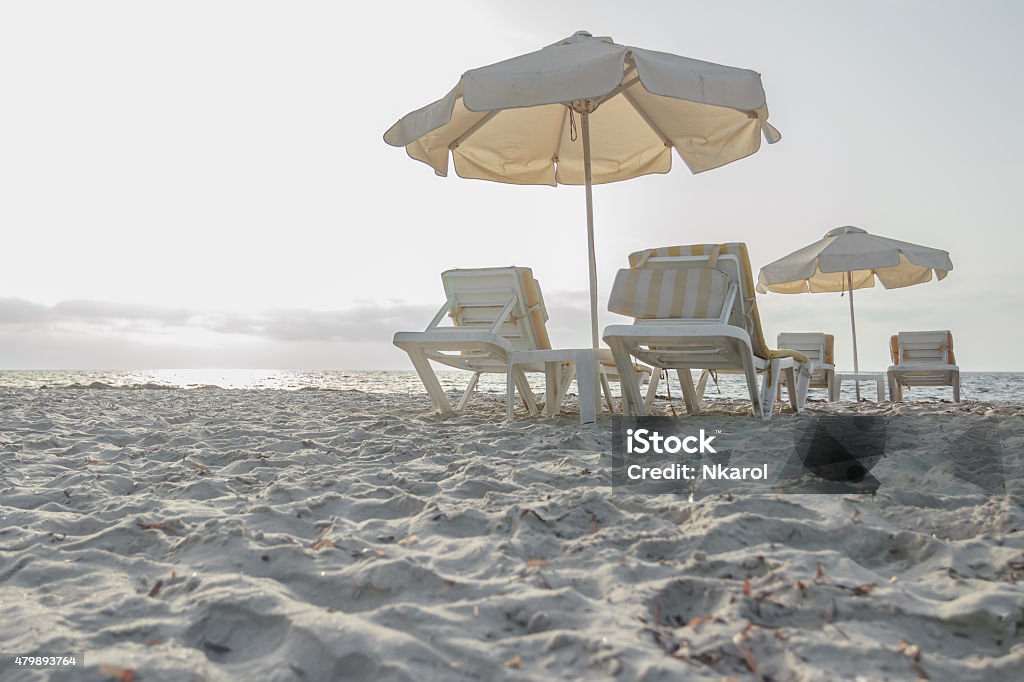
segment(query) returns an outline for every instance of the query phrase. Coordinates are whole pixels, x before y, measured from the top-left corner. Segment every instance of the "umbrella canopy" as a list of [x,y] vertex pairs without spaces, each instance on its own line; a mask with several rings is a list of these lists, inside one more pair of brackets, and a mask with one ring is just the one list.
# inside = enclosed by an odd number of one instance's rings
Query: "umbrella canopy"
[[831,230],[820,240],[761,268],[758,280],[758,292],[796,293],[838,292],[873,287],[877,278],[886,289],[905,287],[930,281],[934,275],[939,280],[943,279],[953,267],[948,252],[871,234],[857,227],[845,226]]
[[693,174],[703,172],[749,156],[759,149],[762,135],[770,144],[781,137],[768,122],[768,112],[760,76],[755,72],[617,44],[607,37],[594,37],[583,31],[541,50],[466,72],[447,96],[403,117],[385,133],[384,139],[446,177],[451,156],[458,176],[516,184],[551,185],[586,185],[591,286],[592,336],[597,345],[596,261],[594,254],[591,185],[670,171],[673,147]]
[[[859,374],[853,294],[854,289],[874,287],[876,277],[886,289],[899,288],[931,281],[934,275],[937,280],[943,280],[953,267],[948,252],[870,234],[852,225],[829,230],[822,239],[765,266],[759,271],[757,291],[761,293],[774,292],[787,294],[829,292],[848,292],[853,341],[854,371]],[[859,381],[855,381],[857,399],[860,400]]]

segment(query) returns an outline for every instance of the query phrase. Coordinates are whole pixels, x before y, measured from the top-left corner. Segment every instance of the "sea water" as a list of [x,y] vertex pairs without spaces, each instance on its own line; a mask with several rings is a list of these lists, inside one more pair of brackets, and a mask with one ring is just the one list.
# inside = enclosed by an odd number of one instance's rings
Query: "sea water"
[[[0,370],[0,388],[26,388],[127,389],[144,390],[181,389],[338,390],[354,390],[385,394],[426,393],[414,371],[315,371],[232,369],[177,369],[173,370]],[[966,400],[994,402],[1024,402],[1024,372],[963,372],[961,376],[961,397]],[[709,381],[705,399],[749,397],[742,375],[718,375],[717,383]],[[917,401],[952,400],[950,387],[919,387],[905,391],[905,399]],[[471,374],[457,371],[438,371],[438,377],[443,387],[453,395],[463,390]],[[499,396],[505,393],[506,380],[503,374],[482,375],[477,391]],[[670,372],[668,380],[659,384],[658,395],[680,400],[682,393],[675,372]],[[875,399],[875,382],[861,382],[861,398]],[[846,381],[842,387],[841,400],[854,400],[854,384]],[[543,376],[530,374],[531,387],[543,393]],[[809,398],[825,400],[825,389],[811,389]],[[612,392],[618,394],[618,385],[612,384]],[[568,391],[575,395],[576,388],[574,383]]]

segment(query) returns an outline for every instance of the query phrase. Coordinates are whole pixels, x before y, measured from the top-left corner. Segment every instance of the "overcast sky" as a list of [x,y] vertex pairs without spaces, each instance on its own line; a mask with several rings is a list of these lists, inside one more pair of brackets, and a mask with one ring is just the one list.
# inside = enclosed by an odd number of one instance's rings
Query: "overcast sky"
[[[755,270],[843,224],[950,251],[955,268],[946,280],[900,290],[856,292],[861,367],[884,369],[888,336],[899,329],[952,328],[962,369],[1023,371],[1020,264],[1024,255],[1019,196],[1024,174],[1022,2],[617,2],[311,3],[211,1],[166,3],[123,1],[0,3],[0,222],[4,234],[0,275],[0,368],[131,368],[232,367],[350,369],[409,368],[408,359],[389,342],[394,331],[423,328],[442,301],[439,273],[447,268],[517,264],[532,267],[545,292],[555,346],[586,346],[589,341],[584,196],[582,187],[519,187],[437,176],[382,140],[382,133],[400,116],[446,94],[465,70],[541,48],[581,29],[628,44],[760,71],[781,142],[724,168],[692,177],[677,157],[673,172],[594,189],[600,301],[629,252],[648,246],[746,240]],[[758,298],[766,332],[819,330],[835,333],[840,366],[851,366],[847,301],[837,294],[769,295]],[[601,325],[622,320],[606,312]]]

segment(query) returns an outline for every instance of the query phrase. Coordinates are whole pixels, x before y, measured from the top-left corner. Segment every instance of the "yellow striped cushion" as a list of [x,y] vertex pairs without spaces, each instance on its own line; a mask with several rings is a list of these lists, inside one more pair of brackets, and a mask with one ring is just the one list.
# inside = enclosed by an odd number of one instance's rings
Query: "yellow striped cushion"
[[617,274],[608,305],[610,311],[639,319],[715,319],[720,317],[729,285],[729,278],[722,272],[709,268],[697,268],[685,270],[640,268],[620,270]]
[[710,255],[716,248],[719,254],[731,254],[737,256],[739,261],[742,281],[739,283],[740,293],[746,304],[749,317],[741,323],[750,336],[754,355],[767,359],[770,350],[764,338],[756,302],[755,289],[746,243],[733,242],[721,244],[702,244],[661,247],[634,252],[629,255],[630,268],[642,268],[649,258],[655,256],[699,256]]
[[546,326],[546,322],[548,318],[544,305],[539,283],[533,276],[532,270],[527,267],[517,267],[515,269],[521,279],[528,309],[533,308],[530,313],[530,317],[538,349],[544,350],[552,348]]

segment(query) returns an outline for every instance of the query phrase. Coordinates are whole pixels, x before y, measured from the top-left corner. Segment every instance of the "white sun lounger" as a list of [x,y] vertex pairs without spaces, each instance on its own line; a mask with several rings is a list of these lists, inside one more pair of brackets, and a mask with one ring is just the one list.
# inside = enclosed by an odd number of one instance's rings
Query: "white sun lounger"
[[[553,382],[551,363],[512,363],[513,354],[528,351],[547,351],[552,349],[546,328],[548,316],[540,288],[529,267],[501,267],[450,270],[441,274],[447,299],[423,332],[396,332],[393,343],[407,352],[436,409],[441,413],[453,412],[452,407],[429,361],[474,372],[455,410],[463,409],[471,396],[482,373],[505,373],[518,392],[531,415],[537,415],[536,399],[527,381],[526,372],[547,372],[549,386],[555,387],[551,395],[545,395],[548,412],[559,406],[576,369],[570,360],[565,361]],[[606,382],[619,379],[617,367],[602,367],[600,377],[610,407]],[[638,367],[627,375],[637,377],[650,370]],[[452,326],[440,326],[445,317],[451,318]]]
[[903,401],[903,387],[928,386],[952,386],[954,402],[960,402],[960,382],[959,371],[953,351],[953,339],[950,330],[901,332],[890,338],[890,351],[893,363],[887,370],[890,398],[894,401]]
[[[826,388],[829,402],[836,402],[839,398],[839,386],[835,381],[834,354],[834,337],[830,334],[811,332],[784,332],[777,335],[777,347],[798,351],[814,364],[814,370],[810,378],[809,388]],[[780,395],[782,386],[785,382],[785,375],[778,388],[777,399]]]
[[[629,367],[633,357],[656,368],[677,369],[688,413],[697,414],[701,404],[689,370],[698,369],[744,373],[755,417],[770,420],[780,375],[786,373],[790,403],[796,412],[803,409],[813,363],[796,351],[770,351],[764,341],[754,295],[754,286],[745,244],[737,243],[718,245],[699,245],[654,249],[630,254],[631,267],[617,273],[608,309],[635,318],[632,325],[611,325],[604,330],[604,340],[608,343],[621,370]],[[644,415],[649,410],[635,385],[623,384],[624,412]],[[757,383],[757,372],[765,373],[760,392]]]

